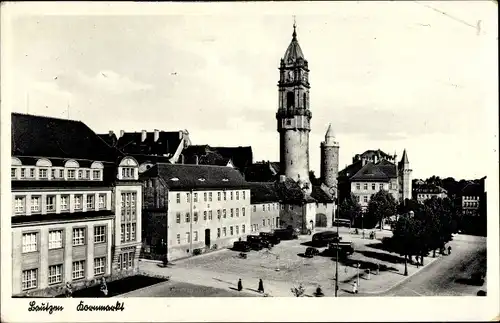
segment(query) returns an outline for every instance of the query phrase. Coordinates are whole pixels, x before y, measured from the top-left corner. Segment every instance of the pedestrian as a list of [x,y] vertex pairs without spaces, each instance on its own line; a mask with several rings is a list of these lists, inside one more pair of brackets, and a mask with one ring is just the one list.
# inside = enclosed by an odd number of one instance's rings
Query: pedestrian
[[353,283],[352,293],[355,294],[359,293],[358,292],[358,288],[357,283],[355,280]]
[[258,290],[259,293],[264,293],[264,288],[262,279],[259,279]]
[[65,288],[65,296],[68,298],[72,297],[72,287],[70,283],[71,282],[67,282]]
[[323,297],[324,295],[324,293],[322,291],[321,286],[318,286],[314,294],[317,297]]
[[105,297],[108,295],[108,290],[106,282],[104,276],[101,281],[101,284],[100,289],[102,293],[103,293]]
[[242,291],[243,287],[242,288],[242,283],[241,278],[240,278],[237,285],[238,289],[238,291]]
[[452,250],[451,246],[448,246],[448,255],[452,254],[451,253],[451,248]]

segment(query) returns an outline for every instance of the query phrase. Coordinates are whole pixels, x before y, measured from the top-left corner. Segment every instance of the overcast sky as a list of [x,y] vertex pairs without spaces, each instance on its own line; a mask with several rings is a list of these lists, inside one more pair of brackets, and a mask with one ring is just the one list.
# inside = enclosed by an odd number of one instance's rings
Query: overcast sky
[[298,39],[310,68],[312,127],[310,135],[310,166],[319,175],[320,143],[330,121],[340,144],[340,168],[350,163],[353,155],[369,149],[379,149],[400,156],[406,147],[414,178],[425,178],[432,175],[474,178],[485,175],[496,160],[498,109],[494,95],[497,83],[497,52],[492,51],[497,45],[497,7],[491,2],[395,2],[376,3],[352,1],[348,3],[256,4],[168,5],[128,3],[126,16],[123,8],[108,6],[107,11],[118,15],[36,15],[11,17],[9,32],[10,104],[12,111],[65,118],[69,117],[83,121],[97,133],[161,129],[167,131],[188,130],[193,143],[217,146],[252,145],[255,160],[279,160],[279,142],[275,117],[278,101],[278,65],[291,39],[293,18],[296,14]]

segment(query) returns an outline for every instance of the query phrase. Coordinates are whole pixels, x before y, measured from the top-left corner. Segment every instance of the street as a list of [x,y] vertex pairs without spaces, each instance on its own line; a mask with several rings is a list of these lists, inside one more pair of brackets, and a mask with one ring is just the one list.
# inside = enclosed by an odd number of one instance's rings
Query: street
[[439,259],[412,276],[402,283],[386,292],[362,296],[475,296],[479,290],[486,290],[486,283],[481,286],[476,286],[469,284],[467,280],[473,274],[477,272],[486,272],[486,238],[473,236],[461,235],[455,235],[454,240],[448,244],[452,246],[452,251],[451,255],[443,256]]

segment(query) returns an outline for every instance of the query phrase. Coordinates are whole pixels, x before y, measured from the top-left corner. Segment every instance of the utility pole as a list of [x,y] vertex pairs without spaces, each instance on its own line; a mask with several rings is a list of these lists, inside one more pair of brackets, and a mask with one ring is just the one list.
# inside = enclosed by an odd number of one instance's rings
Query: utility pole
[[330,187],[330,193],[333,195],[335,204],[332,210],[333,217],[336,223],[337,240],[336,243],[336,256],[335,261],[336,259],[335,268],[335,297],[339,296],[338,295],[338,280],[339,278],[338,273],[338,269],[339,247],[339,239],[340,241],[339,231],[338,210],[339,210],[338,205],[338,199],[335,194],[335,190],[333,186],[331,189]]

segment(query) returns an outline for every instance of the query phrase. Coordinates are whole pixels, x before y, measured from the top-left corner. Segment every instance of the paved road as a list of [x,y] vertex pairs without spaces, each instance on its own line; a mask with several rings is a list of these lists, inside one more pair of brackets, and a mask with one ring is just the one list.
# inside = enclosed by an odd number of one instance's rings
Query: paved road
[[370,296],[458,296],[462,295],[475,296],[478,290],[486,290],[486,283],[482,286],[476,286],[469,284],[467,280],[474,272],[486,272],[486,239],[482,237],[478,237],[462,235],[456,235],[451,243],[452,251],[451,255],[444,256],[422,270],[399,285],[384,293]]

